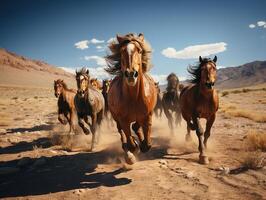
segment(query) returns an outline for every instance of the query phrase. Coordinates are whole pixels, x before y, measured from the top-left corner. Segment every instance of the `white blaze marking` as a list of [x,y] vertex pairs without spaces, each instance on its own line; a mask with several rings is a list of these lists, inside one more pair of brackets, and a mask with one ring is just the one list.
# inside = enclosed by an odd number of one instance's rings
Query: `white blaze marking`
[[129,63],[131,63],[131,54],[132,54],[135,47],[134,44],[130,43],[127,45],[127,50],[129,57]]
[[83,80],[84,78],[84,76],[82,74],[80,77],[80,80]]

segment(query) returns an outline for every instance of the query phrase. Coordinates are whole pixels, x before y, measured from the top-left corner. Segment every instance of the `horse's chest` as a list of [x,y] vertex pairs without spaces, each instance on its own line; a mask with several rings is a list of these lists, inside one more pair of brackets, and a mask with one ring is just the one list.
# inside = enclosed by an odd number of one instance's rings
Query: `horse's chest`
[[199,117],[202,118],[207,118],[214,113],[215,113],[215,104],[212,102],[204,102],[200,104],[197,108],[197,112]]

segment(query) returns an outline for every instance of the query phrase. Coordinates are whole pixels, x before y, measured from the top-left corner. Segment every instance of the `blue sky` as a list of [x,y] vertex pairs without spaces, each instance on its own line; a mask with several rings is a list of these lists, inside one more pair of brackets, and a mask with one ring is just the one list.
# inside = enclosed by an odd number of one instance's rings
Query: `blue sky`
[[[153,48],[153,64],[152,75],[164,75],[174,72],[181,77],[185,77],[188,64],[193,64],[197,59],[198,54],[205,54],[212,57],[215,53],[218,57],[218,66],[234,66],[257,60],[266,60],[266,25],[262,25],[266,20],[266,1],[262,0],[208,1],[194,1],[190,0],[182,1],[169,1],[165,0],[159,1],[142,1],[138,0],[130,1],[107,1],[99,0],[95,1],[43,0],[38,1],[28,0],[1,0],[0,13],[0,47],[30,58],[43,60],[53,65],[71,68],[83,66],[93,67],[96,74],[102,64],[102,60],[98,57],[103,57],[107,52],[103,49],[96,49],[107,45],[107,41],[118,33],[123,34],[130,32],[138,33],[142,32]],[[75,43],[88,40],[88,48],[82,49],[76,48]]]

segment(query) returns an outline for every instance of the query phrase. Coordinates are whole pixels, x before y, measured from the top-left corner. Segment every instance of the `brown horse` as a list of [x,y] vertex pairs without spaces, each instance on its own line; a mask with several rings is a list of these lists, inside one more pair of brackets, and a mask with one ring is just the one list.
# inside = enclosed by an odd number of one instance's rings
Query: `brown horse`
[[[83,68],[79,71],[76,71],[76,78],[78,90],[78,92],[75,99],[75,103],[78,115],[78,118],[79,124],[83,130],[86,134],[89,134],[89,130],[85,127],[84,122],[85,121],[90,127],[90,129],[92,133],[92,141],[91,150],[93,150],[95,142],[96,131],[98,127],[99,126],[100,126],[103,118],[104,110],[104,99],[102,95],[98,90],[91,87],[89,87],[90,83],[89,71],[87,69]],[[87,117],[91,117],[91,122],[90,124]]]
[[109,126],[109,122],[113,122],[112,117],[111,115],[110,117],[110,113],[108,103],[108,93],[110,86],[111,80],[105,79],[102,82],[102,94],[104,98],[105,104],[105,118],[107,121]]
[[[199,162],[203,164],[207,164],[209,162],[205,152],[205,148],[207,148],[207,141],[210,135],[211,128],[215,120],[216,114],[219,105],[218,92],[213,88],[216,80],[216,65],[217,57],[215,56],[213,60],[206,58],[203,59],[199,56],[199,65],[195,67],[191,66],[188,68],[188,71],[192,76],[191,82],[195,84],[186,87],[182,90],[180,98],[181,108],[183,118],[187,121],[187,132],[186,139],[189,140],[191,136],[190,135],[190,130],[195,130],[198,137],[199,142],[199,146],[198,148],[200,153],[199,158]],[[207,120],[206,125],[206,129],[204,133],[199,120],[200,118],[204,118]]]
[[147,152],[151,147],[151,136],[152,114],[156,103],[157,93],[154,81],[151,77],[147,75],[151,65],[150,60],[151,49],[148,44],[144,39],[144,35],[140,34],[137,36],[133,34],[128,34],[124,36],[117,36],[117,43],[113,42],[109,46],[111,54],[106,57],[106,59],[108,66],[105,70],[111,74],[118,75],[112,80],[108,95],[108,105],[111,113],[114,119],[117,123],[117,127],[120,134],[121,135],[122,147],[125,153],[126,162],[132,165],[135,161],[135,157],[133,153],[138,149],[138,143],[135,138],[131,134],[131,124],[133,123],[132,128],[139,138],[140,144],[140,150],[143,152]]
[[75,128],[76,121],[77,117],[75,105],[74,98],[76,94],[76,91],[71,89],[68,89],[67,85],[65,84],[63,80],[59,79],[58,80],[54,80],[54,89],[55,95],[58,99],[58,120],[63,124],[67,124],[67,122],[68,122],[70,126],[69,133],[71,133]]
[[90,81],[91,86],[96,89],[98,90],[102,90],[102,87],[100,81],[96,78],[91,78]]
[[173,125],[173,118],[174,120],[173,113],[175,116],[175,122],[176,126],[179,125],[181,125],[181,114],[179,102],[179,80],[177,76],[173,73],[172,73],[168,75],[167,80],[167,86],[166,91],[163,95],[162,101],[164,112],[168,120],[168,125],[172,133],[173,133],[174,126]]
[[162,117],[163,106],[162,101],[162,96],[160,91],[159,82],[155,83],[155,84],[157,91],[157,102],[155,106],[154,111],[156,117]]

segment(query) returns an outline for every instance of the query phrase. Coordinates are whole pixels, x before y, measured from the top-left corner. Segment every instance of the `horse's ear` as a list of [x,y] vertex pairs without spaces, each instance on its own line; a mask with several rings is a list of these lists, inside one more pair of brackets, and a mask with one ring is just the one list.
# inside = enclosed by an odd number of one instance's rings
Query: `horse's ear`
[[213,60],[214,63],[218,62],[217,61],[217,57],[216,54]]
[[116,37],[119,44],[123,42],[124,40],[125,39],[121,36],[117,34]]
[[203,57],[199,56],[199,62],[201,63],[203,59],[201,58]]
[[144,41],[144,34],[142,33],[141,32],[138,36],[138,38],[142,41]]
[[89,74],[89,70],[87,69],[86,69],[86,74],[90,75]]
[[76,76],[78,74],[77,69],[75,70]]

